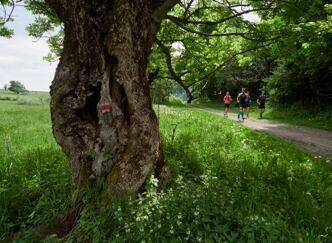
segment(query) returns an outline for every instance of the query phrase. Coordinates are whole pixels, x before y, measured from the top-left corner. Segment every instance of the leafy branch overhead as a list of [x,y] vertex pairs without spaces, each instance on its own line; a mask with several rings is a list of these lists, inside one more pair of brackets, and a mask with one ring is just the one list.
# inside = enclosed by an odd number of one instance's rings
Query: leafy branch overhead
[[[168,77],[174,79],[188,93],[189,89],[188,101],[191,101],[191,97],[200,97],[213,76],[234,63],[247,66],[254,65],[263,53],[276,62],[275,58],[280,57],[285,61],[295,54],[301,56],[305,52],[309,55],[310,51],[320,49],[324,46],[328,50],[328,36],[331,30],[331,5],[326,1],[314,1],[310,2],[302,1],[247,1],[245,5],[239,1],[185,1],[187,2],[177,6],[168,14],[160,32],[158,46],[166,59],[171,59],[173,70],[170,70],[171,65],[163,65],[168,69]],[[269,81],[263,79],[271,75],[271,71],[263,71],[267,76],[261,76],[259,87],[263,88],[264,83]],[[248,20],[247,13],[255,13],[257,21]],[[302,44],[302,50],[297,48]],[[159,55],[155,51],[152,55]],[[157,57],[150,59],[156,61]],[[164,44],[162,49],[160,43]],[[292,50],[288,49],[293,46]]]
[[13,32],[13,30],[6,27],[5,24],[13,20],[12,16],[15,8],[15,1],[13,0],[0,0],[0,37],[6,37],[8,38],[12,36]]
[[[158,68],[158,75],[153,75],[156,81],[163,79],[177,83],[184,90],[189,102],[200,96],[212,78],[229,65],[252,65],[259,56],[259,50],[270,55],[270,58],[280,63],[277,59],[282,58],[284,63],[303,56],[316,56],[319,51],[324,52],[324,45],[327,50],[330,42],[328,40],[332,27],[331,18],[332,6],[329,1],[323,0],[307,1],[273,0],[269,1],[255,0],[242,1],[238,0],[185,0],[181,1],[170,0],[168,1],[157,1],[153,3],[161,6],[152,15],[154,21],[158,22],[162,21],[153,51],[150,56],[149,73],[153,73]],[[13,32],[4,25],[12,19],[12,14],[16,5],[25,6],[36,16],[35,22],[27,27],[28,33],[37,39],[46,38],[50,47],[50,52],[44,59],[48,61],[55,61],[61,56],[64,37],[64,31],[62,22],[56,12],[61,13],[61,9],[55,8],[51,10],[44,0],[31,0],[21,1],[1,0],[2,14],[0,25],[0,35],[9,37]],[[57,3],[59,1],[48,1]],[[166,10],[172,7],[171,11]]]
[[[231,3],[227,1],[215,2],[217,1],[190,1],[177,6],[166,16],[167,20],[163,24],[158,37],[157,43],[166,60],[164,67],[168,68],[169,77],[178,83],[185,91],[189,102],[199,97],[206,84],[208,78],[229,63],[237,59],[241,55],[269,45],[279,38],[277,30],[273,32],[273,36],[257,29],[257,24],[244,19],[243,16],[252,12],[258,13],[258,11],[276,11],[277,7],[271,3],[267,6],[263,1],[261,6],[253,8],[248,4]],[[151,58],[152,62],[158,58]],[[155,51],[152,55],[157,55]]]

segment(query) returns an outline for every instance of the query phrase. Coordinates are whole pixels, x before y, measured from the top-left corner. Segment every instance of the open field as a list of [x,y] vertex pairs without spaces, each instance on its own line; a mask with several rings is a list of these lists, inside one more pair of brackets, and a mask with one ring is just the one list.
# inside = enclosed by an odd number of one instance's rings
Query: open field
[[[218,116],[187,107],[173,107],[161,106],[159,111],[163,146],[173,174],[173,181],[168,190],[159,194],[155,194],[153,177],[147,185],[148,193],[138,199],[116,202],[108,209],[100,210],[95,199],[97,187],[87,190],[84,199],[88,206],[83,210],[81,218],[68,241],[84,241],[105,242],[111,240],[115,242],[162,242],[176,241],[207,242],[217,241],[240,242],[256,241],[261,242],[332,242],[332,169],[331,162],[305,153],[296,146],[265,134],[258,133]],[[48,105],[20,105],[13,101],[0,101],[0,181],[0,241],[18,239],[28,242],[38,239],[37,229],[39,225],[52,225],[57,215],[66,209],[69,192],[69,173],[66,159],[52,137]],[[51,235],[48,242],[56,242],[57,236]]]
[[31,91],[27,93],[20,94],[16,94],[10,91],[8,91],[0,90],[0,101],[14,101],[18,104],[25,105],[37,105],[49,103],[50,97],[48,92]]

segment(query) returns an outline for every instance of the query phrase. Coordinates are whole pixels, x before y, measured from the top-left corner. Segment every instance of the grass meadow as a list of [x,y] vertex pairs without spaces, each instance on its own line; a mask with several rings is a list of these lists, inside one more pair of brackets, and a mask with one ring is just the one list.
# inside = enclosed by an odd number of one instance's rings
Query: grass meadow
[[[76,226],[66,241],[71,242],[256,242],[332,242],[332,169],[331,162],[322,158],[309,155],[296,146],[268,135],[255,132],[222,117],[186,106],[159,106],[160,127],[163,147],[172,171],[173,179],[168,189],[161,193],[156,193],[155,188],[156,181],[152,176],[146,185],[148,191],[137,198],[118,201],[106,208],[101,209],[95,199],[101,187],[87,188],[83,201],[86,205]],[[70,176],[66,159],[52,137],[49,109],[47,103],[35,104],[21,104],[12,100],[1,100],[0,108],[0,241],[34,242],[39,240],[36,228],[40,225],[52,225],[56,217],[68,207]],[[57,235],[50,235],[44,242],[59,242]]]
[[8,91],[0,90],[0,101],[12,101],[18,103],[16,104],[25,105],[40,105],[49,103],[50,99],[48,92],[31,91],[24,93],[18,94],[12,93],[14,92]]

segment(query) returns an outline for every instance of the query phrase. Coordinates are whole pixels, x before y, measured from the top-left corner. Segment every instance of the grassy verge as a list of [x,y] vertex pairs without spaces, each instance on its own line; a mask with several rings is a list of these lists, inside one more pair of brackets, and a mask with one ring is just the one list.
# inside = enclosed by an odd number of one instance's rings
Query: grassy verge
[[[258,133],[218,116],[186,107],[169,107],[161,106],[159,113],[163,147],[172,170],[173,181],[168,190],[162,193],[155,193],[155,180],[152,176],[146,185],[147,193],[134,200],[130,199],[116,202],[105,209],[100,209],[95,199],[98,192],[98,187],[87,190],[85,200],[87,207],[83,210],[81,219],[70,237],[69,242],[142,242],[180,242],[184,241],[197,242],[332,242],[332,167],[329,161],[313,157],[305,153],[296,146],[267,135]],[[1,187],[0,194],[0,207],[6,209],[1,211],[0,240],[8,239],[20,230],[19,239],[33,242],[34,232],[30,226],[37,224],[51,223],[55,214],[65,207],[68,194],[68,168],[63,155],[52,139],[48,112],[46,106],[33,106],[25,107],[0,102],[0,112],[4,115],[4,119],[0,120],[0,132],[1,140],[5,139],[7,145],[0,144],[0,152],[6,156],[0,158]],[[56,242],[56,236],[50,236],[48,240]]]
[[323,110],[311,108],[312,109],[306,109],[300,106],[292,106],[287,108],[281,109],[283,108],[277,109],[272,109],[267,113],[267,117],[271,119],[279,121],[296,125],[299,125],[311,127],[323,129],[327,130],[332,131],[332,107],[328,107]]
[[[279,121],[285,123],[296,125],[304,126],[323,129],[327,130],[332,131],[332,107],[328,107],[323,110],[322,109],[306,108],[299,106],[294,105],[289,107],[281,108],[277,108],[267,107],[264,115],[264,119],[271,120]],[[207,102],[209,103],[200,104],[200,106],[220,110],[224,110],[223,104],[211,102]],[[250,109],[250,117],[256,120],[259,116],[259,111],[255,103]],[[237,104],[232,104],[229,112],[237,113],[239,109]]]
[[0,241],[7,239],[8,242],[18,232],[41,223],[47,224],[52,223],[53,218],[65,208],[69,190],[69,173],[67,164],[63,154],[53,139],[48,109],[48,105],[29,106],[25,105],[20,105],[12,101],[0,101],[0,192]]

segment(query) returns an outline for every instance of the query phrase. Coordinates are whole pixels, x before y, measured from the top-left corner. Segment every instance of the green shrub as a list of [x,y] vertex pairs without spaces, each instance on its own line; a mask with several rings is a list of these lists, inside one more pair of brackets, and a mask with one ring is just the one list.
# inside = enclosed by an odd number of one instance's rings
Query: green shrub
[[18,98],[17,103],[17,104],[22,105],[41,105],[42,103],[42,101],[40,99],[36,98],[34,98],[26,96],[22,96]]
[[203,104],[211,102],[209,101],[211,100],[207,97],[204,97],[200,98],[193,100],[192,104],[198,104],[196,105],[200,104]]
[[173,95],[170,95],[168,98],[167,102],[166,103],[167,105],[180,106],[185,104],[185,102],[179,98]]
[[2,97],[0,95],[0,100],[5,101],[15,101],[18,99],[15,97],[10,97],[6,96]]

